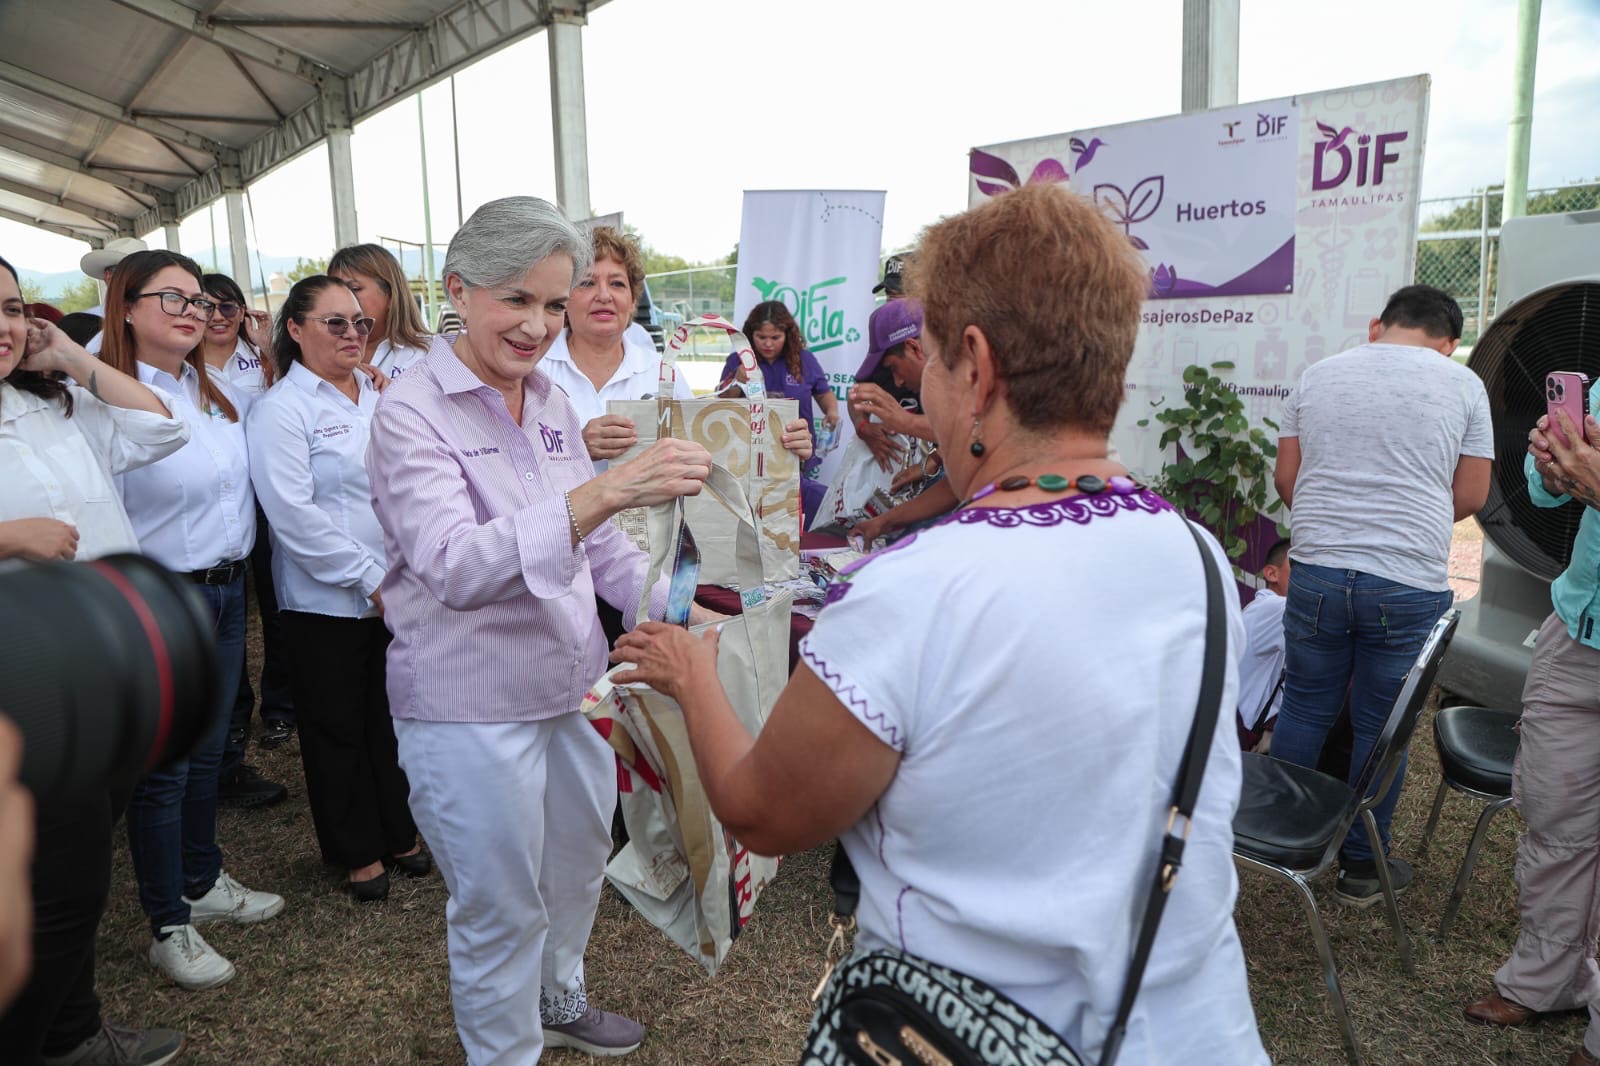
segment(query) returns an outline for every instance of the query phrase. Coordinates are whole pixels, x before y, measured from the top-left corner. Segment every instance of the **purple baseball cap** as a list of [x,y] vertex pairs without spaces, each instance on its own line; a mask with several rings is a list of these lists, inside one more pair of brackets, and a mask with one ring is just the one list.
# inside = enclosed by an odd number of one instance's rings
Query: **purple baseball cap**
[[920,337],[923,320],[923,312],[921,302],[913,297],[887,301],[873,311],[869,320],[869,350],[856,376],[858,381],[864,380],[876,370],[885,352],[909,339]]

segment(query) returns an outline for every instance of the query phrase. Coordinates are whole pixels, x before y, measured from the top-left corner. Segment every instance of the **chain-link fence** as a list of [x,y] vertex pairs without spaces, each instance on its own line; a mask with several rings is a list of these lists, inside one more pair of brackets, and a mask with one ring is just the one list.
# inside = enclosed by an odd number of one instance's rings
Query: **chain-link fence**
[[[1492,321],[1496,302],[1498,241],[1503,189],[1491,188],[1475,195],[1422,201],[1419,222],[1416,273],[1416,282],[1438,287],[1454,295],[1466,316],[1463,344],[1471,346]],[[1556,213],[1600,208],[1600,182],[1528,191],[1527,215]]]

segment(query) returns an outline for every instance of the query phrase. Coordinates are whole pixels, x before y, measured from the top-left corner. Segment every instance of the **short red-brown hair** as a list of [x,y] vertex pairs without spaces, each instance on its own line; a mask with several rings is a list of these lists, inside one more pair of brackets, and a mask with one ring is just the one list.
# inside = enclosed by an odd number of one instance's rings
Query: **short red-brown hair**
[[1001,195],[962,214],[937,222],[925,231],[909,269],[909,291],[923,300],[925,332],[936,341],[945,364],[953,366],[965,328],[976,325],[989,342],[1009,407],[1022,428],[1037,431],[1074,427],[1108,435],[1123,401],[1125,378],[1149,284],[1147,268],[1124,234],[1089,201],[1059,186],[1031,185]]
[[644,284],[645,274],[641,246],[637,238],[611,227],[600,226],[593,229],[592,236],[595,263],[605,259],[610,259],[620,264],[625,270],[633,299],[637,303]]

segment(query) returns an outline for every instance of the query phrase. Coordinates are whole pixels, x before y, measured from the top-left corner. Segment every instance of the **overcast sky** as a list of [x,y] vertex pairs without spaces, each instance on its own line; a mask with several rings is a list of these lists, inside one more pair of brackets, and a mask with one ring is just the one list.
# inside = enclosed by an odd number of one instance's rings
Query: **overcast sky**
[[[1173,113],[1180,102],[1181,0],[985,0],[821,0],[781,4],[741,0],[614,0],[591,17],[584,39],[592,207],[597,214],[621,210],[654,247],[694,260],[721,257],[738,239],[742,190],[770,188],[887,189],[885,245],[906,245],[925,223],[966,207],[966,153],[969,147]],[[1425,198],[1465,193],[1504,180],[1517,3],[1513,0],[1342,0],[1337,4],[1242,0],[1240,101],[1252,101],[1423,73],[1433,76],[1424,177]],[[462,196],[467,210],[491,197],[529,193],[554,199],[547,44],[539,34],[484,60],[456,78]],[[1544,0],[1537,73],[1530,186],[1600,178],[1600,0]],[[353,140],[361,237],[421,240],[424,232],[416,100],[412,97],[359,125]],[[325,257],[333,242],[325,150],[318,149],[253,184],[250,198],[262,252]],[[434,240],[442,246],[458,224],[449,89],[431,88],[423,97]],[[86,245],[0,220],[0,253],[19,265],[46,272],[74,268]],[[180,240],[188,251],[210,247],[213,218],[203,211],[184,222]],[[219,245],[228,241],[221,208],[214,218]]]

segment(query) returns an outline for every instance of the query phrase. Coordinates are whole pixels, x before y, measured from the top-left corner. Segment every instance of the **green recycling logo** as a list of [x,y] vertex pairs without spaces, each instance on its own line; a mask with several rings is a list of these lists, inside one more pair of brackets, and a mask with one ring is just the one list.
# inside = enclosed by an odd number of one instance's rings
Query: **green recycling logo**
[[854,327],[846,328],[843,311],[830,308],[828,301],[836,288],[847,283],[845,275],[818,282],[804,288],[758,277],[753,278],[751,283],[759,292],[761,301],[781,301],[796,318],[807,346],[814,354],[860,340],[860,331]]

